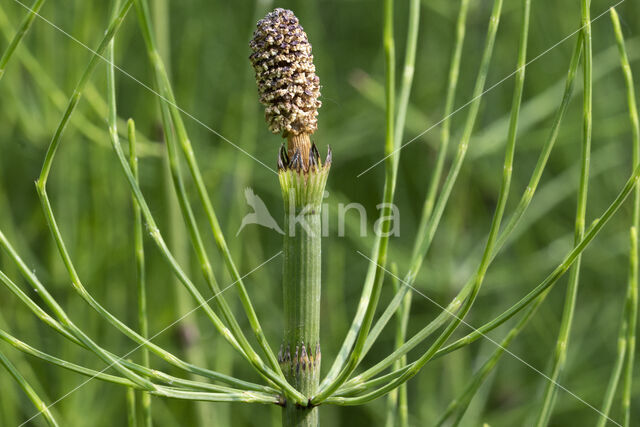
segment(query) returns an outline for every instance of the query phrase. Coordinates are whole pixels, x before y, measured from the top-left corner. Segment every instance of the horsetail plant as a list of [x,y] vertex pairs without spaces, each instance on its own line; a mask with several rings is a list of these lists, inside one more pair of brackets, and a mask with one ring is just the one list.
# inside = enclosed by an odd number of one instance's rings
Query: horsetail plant
[[[250,57],[255,73],[261,102],[265,107],[265,116],[271,132],[287,137],[287,147],[281,146],[277,160],[280,185],[285,206],[283,288],[285,322],[283,340],[277,357],[287,380],[306,396],[312,397],[316,392],[320,375],[321,349],[320,340],[321,254],[321,211],[324,192],[331,164],[331,151],[329,147],[326,161],[322,162],[316,146],[310,142],[310,136],[316,131],[319,102],[319,79],[315,73],[311,44],[293,12],[278,8],[259,21],[250,45],[253,52]],[[284,401],[283,426],[318,426],[318,409],[310,405],[303,407]]]
[[[510,190],[525,80],[531,0],[522,0],[522,17],[514,86],[499,193],[484,250],[473,275],[445,307],[413,287],[436,234],[463,165],[480,109],[501,18],[503,0],[494,0],[472,98],[460,140],[448,172],[442,181],[459,74],[469,0],[460,0],[439,148],[406,272],[400,276],[395,262],[389,262],[389,206],[394,200],[403,137],[415,67],[419,28],[420,0],[410,0],[406,46],[400,87],[396,97],[396,69],[393,0],[384,0],[385,115],[384,178],[382,222],[369,256],[359,253],[370,263],[353,320],[335,359],[325,376],[321,376],[320,312],[322,288],[322,203],[332,162],[331,148],[323,161],[312,137],[318,127],[320,86],[308,37],[293,11],[277,8],[258,22],[250,44],[250,58],[269,131],[287,140],[277,150],[277,174],[285,210],[283,248],[244,276],[239,271],[229,249],[201,171],[167,71],[158,50],[147,0],[115,0],[108,28],[95,50],[65,109],[48,148],[36,188],[44,217],[74,291],[108,324],[137,345],[123,356],[108,350],[78,326],[0,230],[0,246],[25,282],[38,294],[44,309],[4,271],[0,271],[0,282],[38,319],[67,341],[102,360],[107,366],[101,370],[88,368],[37,349],[0,328],[0,339],[23,353],[84,376],[124,387],[129,425],[152,425],[151,397],[193,401],[258,403],[282,406],[282,426],[318,426],[320,405],[360,405],[392,392],[387,403],[387,425],[409,425],[407,381],[429,363],[484,337],[499,346],[444,411],[438,425],[453,417],[457,426],[471,401],[511,343],[526,326],[555,284],[571,269],[565,312],[558,340],[556,358],[537,424],[549,424],[571,327],[582,253],[634,191],[629,280],[619,335],[619,351],[600,414],[600,425],[606,423],[619,380],[623,377],[622,406],[625,426],[630,425],[635,329],[637,318],[637,230],[640,213],[638,120],[631,72],[616,12],[611,12],[624,73],[633,132],[633,172],[614,200],[589,228],[585,227],[592,119],[592,61],[589,1],[582,0],[582,27],[569,64],[565,87],[553,123],[525,191],[506,224],[502,226]],[[137,329],[129,326],[98,301],[87,289],[65,240],[47,190],[48,179],[65,131],[101,60],[107,64],[106,109],[109,141],[132,196],[135,252]],[[464,321],[481,291],[487,271],[529,207],[555,143],[570,100],[583,51],[584,129],[574,244],[551,273],[519,301],[476,329]],[[173,190],[209,296],[204,294],[168,245],[141,188],[137,159],[136,130],[132,119],[126,122],[118,118],[114,51],[115,37],[132,7],[136,12],[152,71]],[[149,318],[154,314],[147,304],[144,228],[164,262],[226,342],[254,369],[263,382],[248,381],[188,362],[155,343],[149,331]],[[284,328],[277,356],[269,344],[244,283],[245,277],[282,254],[282,277]],[[408,335],[412,290],[440,306],[440,314],[414,334]],[[40,412],[51,426],[57,425],[51,409],[1,350],[0,361]],[[393,316],[398,319],[393,351],[378,362],[355,374]],[[36,0],[0,60],[0,77],[45,1]],[[208,238],[213,240],[232,282],[222,287],[207,252]],[[245,333],[224,292],[234,287],[258,347]],[[196,189],[197,201],[208,222],[208,234],[200,231],[182,164]],[[485,335],[515,316],[521,316],[499,344]],[[375,320],[385,282],[392,281],[394,297]],[[154,367],[153,354],[190,379]],[[434,340],[410,363],[409,353],[438,332]],[[452,342],[448,342],[463,323],[473,330]],[[128,156],[119,136],[127,135]],[[140,362],[130,356],[140,348]]]

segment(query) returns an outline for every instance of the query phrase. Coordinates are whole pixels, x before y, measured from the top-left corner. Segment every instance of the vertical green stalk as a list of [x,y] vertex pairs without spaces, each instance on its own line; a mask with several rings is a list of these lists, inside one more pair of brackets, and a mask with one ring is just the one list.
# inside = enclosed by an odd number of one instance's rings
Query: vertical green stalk
[[[626,343],[626,361],[624,369],[624,379],[622,397],[622,405],[624,417],[623,426],[629,426],[631,417],[631,392],[635,351],[635,334],[637,319],[638,291],[638,250],[637,231],[640,225],[640,188],[636,186],[634,196],[632,222],[630,233],[631,242],[629,260],[629,275],[627,292],[620,331],[619,342],[623,339]],[[632,159],[634,168],[638,165],[640,152],[640,130],[637,107],[634,89],[634,82],[622,32],[617,12],[612,7],[610,10],[612,22],[619,52],[620,60],[626,86],[628,107],[632,130]],[[619,377],[618,368],[617,363],[613,373]]]
[[[631,242],[630,261],[629,284],[626,302],[626,310],[628,314],[628,320],[627,335],[626,339],[628,348],[626,358],[626,362],[624,370],[624,375],[622,405],[624,415],[623,424],[626,427],[631,426],[631,402],[633,373],[635,349],[636,337],[635,333],[636,329],[638,304],[638,252],[637,221],[631,229]],[[634,213],[638,213],[638,201],[640,198],[636,187],[635,201],[634,206]]]
[[135,388],[129,387],[126,391],[126,398],[127,418],[129,427],[137,427],[136,401],[135,394]]
[[[581,21],[584,51],[583,68],[583,135],[581,161],[581,170],[576,213],[574,237],[574,245],[581,241],[584,235],[587,200],[590,158],[592,125],[592,56],[591,35],[590,0],[581,0],[582,17]],[[576,260],[571,270],[560,329],[557,340],[555,353],[550,377],[545,390],[542,407],[537,420],[537,426],[544,426],[548,424],[557,394],[557,389],[556,385],[565,365],[568,343],[574,314],[579,282],[579,276],[581,261],[581,254]]]
[[466,31],[466,18],[469,4],[469,0],[461,0],[456,26],[456,33],[452,58],[448,76],[448,84],[445,103],[444,116],[442,123],[440,144],[435,167],[432,173],[428,191],[423,207],[422,214],[416,240],[414,246],[412,260],[422,259],[419,250],[426,235],[427,225],[432,213],[447,155],[450,138],[451,116],[453,110],[459,74],[462,50]]
[[[582,40],[580,36],[576,43],[571,59],[561,103],[556,113],[549,136],[542,149],[533,172],[528,183],[527,187],[509,220],[502,230],[493,251],[491,259],[494,259],[520,221],[527,210],[535,193],[550,154],[558,137],[560,126],[573,94],[573,88],[577,69],[580,59],[582,48]],[[445,310],[407,342],[403,347],[363,373],[350,380],[349,384],[357,383],[372,377],[382,371],[401,355],[409,351],[425,339],[445,322],[451,313],[455,313],[459,308],[462,300],[468,296],[475,281],[475,276],[472,276],[452,301],[448,305]],[[396,294],[391,302],[373,329],[367,340],[371,342],[364,349],[368,349],[388,321],[399,305],[402,299],[402,294],[407,291],[407,287],[402,287],[400,292]],[[411,261],[411,266],[415,262],[422,262],[421,257]],[[409,280],[405,279],[405,283],[412,284]]]
[[[312,403],[316,404],[321,402],[327,398],[345,382],[357,367],[361,359],[366,339],[371,327],[379,298],[384,277],[391,222],[391,205],[394,199],[398,165],[400,154],[395,137],[395,47],[393,28],[393,0],[384,0],[384,18],[383,41],[385,56],[385,121],[386,125],[385,140],[385,180],[383,200],[383,207],[380,218],[388,218],[381,225],[374,248],[376,252],[373,274],[369,270],[356,316],[343,346],[329,373],[323,382],[317,395],[312,398]],[[342,367],[349,350],[349,345],[355,338],[355,343],[346,363]],[[357,321],[361,315],[361,322]]]
[[[280,183],[285,207],[284,240],[283,292],[285,321],[283,342],[279,356],[279,362],[288,382],[307,397],[315,395],[319,382],[321,354],[319,337],[321,285],[321,211],[322,199],[331,161],[327,161],[325,165],[305,171],[293,169],[284,169],[279,172]],[[318,426],[318,408],[313,406],[300,406],[292,402],[285,401],[283,412],[283,426]]]
[[[483,257],[477,272],[473,287],[468,298],[462,307],[460,316],[455,318],[447,328],[421,357],[407,368],[400,376],[379,389],[361,397],[364,400],[371,399],[382,395],[400,385],[418,373],[422,366],[429,361],[457,328],[470,309],[480,289],[483,279],[489,264],[499,229],[509,191],[515,142],[515,136],[505,154],[505,165],[498,203],[494,215],[489,236]],[[450,193],[465,156],[479,108],[479,103],[492,56],[495,39],[499,24],[502,7],[502,0],[494,0],[483,56],[474,91],[474,103],[472,103],[456,158],[447,178],[444,188],[434,214],[430,221],[431,224],[437,223],[442,215],[446,201]],[[435,232],[435,227],[428,236],[424,244],[428,246]],[[385,270],[384,265],[376,262],[378,268]],[[412,271],[410,276],[415,276],[416,272]],[[515,124],[512,124],[514,134],[515,135]]]
[[[393,427],[396,423],[396,418],[400,427],[408,427],[408,405],[407,386],[405,382],[397,389],[391,391],[388,396],[388,409],[386,427]],[[408,292],[404,297],[401,305],[396,313],[397,322],[395,340],[395,347],[396,349],[403,345],[405,341],[410,312],[412,293]],[[395,263],[391,265],[392,279],[395,293],[399,291],[400,285],[397,274],[397,268]],[[406,355],[395,361],[392,368],[396,370],[403,368],[406,364],[407,360]]]
[[[134,245],[135,251],[137,287],[138,321],[141,336],[147,339],[148,335],[147,299],[146,292],[146,276],[142,219],[140,207],[134,196],[132,196],[134,219]],[[136,146],[135,125],[133,120],[129,119],[127,124],[129,147],[129,161],[132,173],[137,183],[138,181],[138,161],[136,153]],[[143,412],[144,426],[149,427],[152,425],[151,409],[151,397],[149,393],[143,392],[141,402]],[[149,349],[144,346],[141,350],[142,366],[149,367]],[[113,67],[110,65],[108,74],[110,80],[113,76]],[[113,61],[112,55],[110,60]]]
[[[429,187],[423,206],[421,217],[409,265],[421,264],[425,253],[420,251],[425,237],[427,228],[436,199],[447,154],[450,137],[450,117],[453,109],[459,73],[462,49],[466,30],[466,22],[469,0],[462,0],[459,11],[456,27],[456,38],[454,44],[454,50],[448,76],[448,85],[445,104],[444,117],[442,125],[441,139],[435,166],[431,176]],[[410,290],[409,286],[401,286],[394,297],[369,333],[362,353],[366,355],[394,313],[400,306],[405,294]],[[404,282],[412,285],[414,277],[406,276]]]
[[[148,326],[145,276],[145,261],[143,235],[143,230],[140,206],[132,195],[132,202],[134,217],[134,246],[136,270],[138,323],[141,337],[148,339]],[[109,119],[109,123],[116,127],[117,117],[114,62],[115,58],[115,42],[112,37],[107,49],[107,56],[109,63],[107,67],[107,95]],[[136,147],[135,128],[133,120],[129,120],[127,125],[129,148],[129,162],[134,178],[138,183],[138,164]],[[143,392],[141,402],[143,408],[144,426],[151,427],[151,402],[150,394]],[[141,350],[142,362],[143,367],[149,367],[149,349],[144,346]],[[133,395],[133,416],[135,421],[135,395],[133,389],[128,389],[127,401],[131,404],[129,394]],[[120,6],[120,0],[114,0],[112,20],[114,19]],[[112,129],[114,136],[117,140],[117,129]]]
[[[138,321],[141,337],[148,339],[147,301],[146,294],[146,285],[145,262],[142,219],[140,206],[132,194],[132,203],[134,218],[134,246],[136,271],[137,303]],[[107,95],[110,130],[112,137],[117,143],[117,129],[112,128],[117,124],[117,112],[114,65],[115,61],[115,41],[113,37],[109,43],[107,50],[108,65],[107,70]],[[129,149],[129,164],[134,178],[138,183],[138,163],[136,146],[135,127],[133,120],[129,120],[127,126]],[[142,392],[141,404],[143,409],[144,426],[151,427],[151,397],[149,393]],[[148,348],[144,347],[141,349],[142,365],[148,368],[150,363]],[[111,19],[114,19],[120,6],[120,0],[114,0],[113,10]],[[135,394],[133,398],[134,410],[133,414],[135,420]],[[133,389],[129,389],[127,393],[134,394]]]
[[14,37],[11,41],[7,49],[0,58],[0,79],[2,79],[8,62],[18,46],[28,31],[45,0],[35,0],[28,13],[23,20],[22,23]]
[[[406,117],[415,69],[415,64],[420,17],[420,0],[410,0],[405,56],[402,75],[402,80],[396,116],[394,142],[396,149],[401,146],[405,127]],[[395,348],[399,347],[404,343],[407,333],[407,328],[410,312],[412,293],[408,293],[403,299],[403,303],[397,314],[397,324],[395,340]],[[397,391],[396,403],[399,426],[408,427],[408,400],[406,384],[402,384]],[[394,367],[398,369],[406,365],[407,360],[405,356],[397,361]],[[393,277],[394,288],[397,292],[400,286],[398,281]],[[400,155],[396,155],[396,170]],[[392,264],[392,271],[397,269],[395,264]],[[393,62],[393,56],[388,61]],[[392,422],[391,426],[396,423]]]

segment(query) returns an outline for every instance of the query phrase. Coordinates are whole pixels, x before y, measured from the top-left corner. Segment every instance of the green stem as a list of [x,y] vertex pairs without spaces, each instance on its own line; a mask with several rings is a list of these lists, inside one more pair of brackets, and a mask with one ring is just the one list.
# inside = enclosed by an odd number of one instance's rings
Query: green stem
[[[62,308],[12,247],[0,230],[0,245],[15,263],[23,276],[49,307],[64,327],[45,312],[19,289],[8,277],[0,271],[0,281],[26,305],[33,313],[49,326],[69,340],[88,349],[88,347],[70,332],[75,326]],[[272,388],[244,381],[206,369],[199,367],[182,360],[146,339],[122,323],[114,322],[114,326],[127,336],[140,345],[148,348],[158,356],[170,364],[186,371],[247,390],[273,392]],[[151,371],[134,364],[130,364],[126,360],[121,362],[130,369],[148,376],[155,376],[152,374],[164,374],[156,370]],[[88,297],[88,302],[93,306],[97,303],[86,294],[82,294]],[[110,321],[113,316],[105,310],[105,316]],[[166,375],[165,379],[173,381],[180,380]],[[198,384],[206,386],[206,382]],[[99,309],[104,310],[101,306],[97,305]]]
[[[172,87],[162,60],[158,52],[153,34],[147,0],[136,0],[135,2],[142,31],[150,61],[154,70],[163,105],[168,109],[175,128],[176,135],[180,144],[202,205],[210,225],[216,244],[224,259],[226,267],[233,279],[248,320],[259,344],[267,358],[266,365],[252,349],[248,354],[254,367],[264,375],[283,378],[276,357],[268,343],[247,292],[239,272],[232,258],[202,177],[193,149],[173,93]],[[272,372],[264,373],[270,366]],[[239,331],[231,325],[235,333]],[[241,345],[247,346],[240,340]]]
[[[493,251],[492,261],[497,255],[526,212],[536,191],[548,159],[558,137],[559,129],[572,97],[576,73],[582,51],[582,42],[581,37],[577,41],[570,63],[561,104],[557,112],[548,138],[540,154],[526,189],[522,196],[518,205],[500,234]],[[376,375],[392,364],[394,360],[406,353],[425,340],[443,324],[450,315],[456,313],[464,299],[468,296],[475,281],[474,274],[442,313],[410,339],[400,348],[377,364],[348,382],[349,387],[360,384]],[[407,286],[403,286],[394,298],[381,317],[375,329],[381,330],[397,308],[404,293],[411,289]],[[420,258],[413,261],[421,262]],[[411,286],[412,282],[405,280]]]
[[440,144],[436,161],[436,165],[432,174],[427,195],[423,207],[421,219],[413,251],[412,261],[416,262],[424,257],[419,250],[426,235],[427,225],[432,213],[441,180],[442,173],[447,155],[450,138],[451,116],[454,106],[461,61],[462,49],[464,42],[466,30],[466,18],[469,4],[469,0],[461,0],[456,26],[456,33],[453,52],[448,77],[448,84],[445,103],[444,116],[442,123]]
[[128,425],[130,427],[137,427],[138,423],[137,422],[136,406],[135,389],[133,388],[127,388],[126,393],[126,402]]
[[[50,411],[48,406],[46,405],[27,381],[17,369],[1,351],[0,353],[0,364],[2,364],[16,381],[37,409],[45,418],[48,424],[52,427],[57,427],[58,425]],[[30,418],[27,422],[31,420]]]
[[[640,165],[637,165],[633,172],[615,199],[601,216],[595,220],[586,232],[582,240],[566,255],[561,263],[537,286],[519,301],[493,320],[476,329],[471,333],[438,351],[432,358],[435,359],[465,346],[482,337],[508,320],[521,311],[538,298],[543,293],[554,285],[574,263],[576,259],[586,248],[623,204],[626,199],[638,184],[640,176]],[[380,388],[364,395],[352,398],[342,397],[332,397],[325,402],[340,405],[359,405],[372,400],[384,394],[394,387],[388,381],[400,378],[418,365],[419,360],[372,381],[354,386],[348,391],[365,391],[382,384],[387,384]],[[452,315],[447,312],[447,316]]]
[[[623,310],[623,316],[620,324],[617,343],[617,355],[611,375],[605,391],[599,417],[596,427],[604,427],[609,420],[609,414],[622,371],[624,366],[624,362],[627,351],[627,338],[628,322],[626,306],[627,301],[625,301],[625,310]],[[637,238],[634,228],[631,232],[631,242],[632,248]]]
[[472,399],[491,372],[507,348],[534,315],[548,293],[548,290],[536,300],[529,308],[515,326],[511,329],[507,335],[500,343],[491,356],[474,375],[461,395],[450,403],[445,412],[438,421],[437,426],[443,425],[448,418],[455,413],[457,414],[453,425],[458,425],[465,413]]
[[[329,373],[320,386],[319,391],[311,400],[313,404],[318,404],[327,398],[343,384],[355,370],[361,360],[366,339],[371,327],[380,295],[384,277],[391,223],[391,208],[394,198],[399,158],[400,154],[398,150],[399,142],[395,138],[395,45],[393,31],[393,0],[384,0],[384,20],[383,41],[385,56],[385,87],[386,111],[385,120],[386,124],[385,141],[385,182],[381,218],[386,218],[377,232],[376,241],[374,245],[375,260],[368,271],[358,308],[350,329],[338,356]],[[354,348],[349,352],[352,344]]]
[[45,0],[36,0],[30,8],[23,6],[29,10],[29,12],[23,20],[21,25],[6,50],[0,58],[0,79],[2,79],[8,62],[24,37],[27,33]]
[[[433,214],[429,218],[428,224],[424,236],[418,238],[414,250],[410,269],[405,279],[401,281],[404,285],[393,300],[390,306],[385,310],[374,331],[378,334],[399,305],[403,295],[412,285],[422,265],[423,260],[432,241],[465,157],[478,113],[482,93],[490,65],[502,5],[502,1],[495,1],[488,27],[482,61],[477,76],[474,91],[473,100],[465,125],[463,136],[460,141],[455,159],[445,180],[442,191],[435,206]],[[433,329],[433,322],[382,361],[372,369],[378,369],[383,362],[388,367],[393,361],[402,356],[400,352],[421,340],[421,336],[432,333],[437,328]],[[458,295],[450,305],[454,306],[450,312],[453,312],[459,308],[468,293],[464,296]],[[474,276],[474,280],[466,290],[470,293],[478,278]],[[445,321],[449,317],[449,313],[442,313],[441,321]],[[360,382],[362,374],[353,379]],[[370,261],[377,263],[374,259]]]
[[[638,250],[637,231],[640,226],[640,188],[636,187],[634,197],[632,223],[630,231],[631,243],[629,258],[629,279],[624,311],[626,316],[621,325],[621,334],[626,327],[626,335],[624,339],[627,345],[622,396],[622,405],[624,417],[623,425],[629,427],[631,420],[631,401],[633,372],[635,352],[635,335],[637,319],[638,293]],[[611,8],[610,13],[618,47],[621,66],[625,80],[629,114],[632,130],[632,159],[634,167],[638,166],[640,151],[640,130],[633,78],[618,15],[615,9]],[[613,375],[621,375],[615,373],[617,369],[617,364]],[[619,341],[624,338],[620,336]]]
[[[386,426],[393,427],[396,423],[396,411],[398,423],[401,427],[408,427],[408,407],[407,384],[402,384],[399,388],[389,393],[387,402],[388,410]],[[396,313],[397,322],[395,340],[395,348],[399,348],[405,341],[411,306],[412,293],[406,293],[403,299],[403,303]],[[398,290],[400,286],[397,276],[397,269],[396,264],[392,264],[391,267],[392,274],[391,278],[394,286],[394,290]],[[405,366],[407,361],[406,355],[394,362],[393,369],[399,369]]]
[[[456,27],[456,38],[454,44],[454,50],[449,71],[448,82],[440,144],[436,161],[436,165],[432,173],[428,190],[423,207],[420,222],[409,265],[414,265],[422,262],[424,255],[419,249],[422,245],[426,234],[426,229],[432,214],[442,175],[447,154],[450,137],[450,117],[453,110],[459,73],[462,50],[466,29],[466,22],[469,0],[462,0],[459,11]],[[366,355],[395,312],[399,308],[404,296],[409,290],[409,286],[401,286],[392,300],[369,333],[363,352]]]
[[[574,245],[581,241],[584,235],[590,161],[592,122],[592,59],[591,36],[591,23],[589,8],[590,0],[582,0],[582,38],[584,45],[583,76],[584,91],[583,98],[583,134],[580,181],[576,213],[574,239]],[[543,405],[537,419],[537,426],[544,426],[548,424],[557,394],[556,384],[565,367],[567,350],[574,314],[579,284],[579,277],[581,262],[581,254],[576,260],[571,270],[560,329],[557,340],[555,353],[549,381],[546,385],[543,401]]]
[[[284,301],[284,335],[279,358],[279,362],[288,382],[307,397],[314,396],[319,383],[321,353],[319,340],[321,287],[321,209],[323,195],[330,164],[306,171],[281,170],[279,174],[281,188],[285,206],[284,237],[283,293]],[[285,401],[283,412],[283,426],[318,426],[318,408],[311,406],[301,407],[294,402]]]
[[[149,339],[147,311],[145,261],[142,220],[140,206],[132,195],[132,202],[134,217],[134,242],[136,273],[138,322],[141,336],[145,339]],[[109,123],[116,128],[116,133],[113,137],[117,139],[117,112],[114,63],[115,59],[115,42],[112,38],[108,48],[107,85],[107,93],[109,117]],[[135,133],[135,126],[133,120],[129,120],[127,124],[127,131],[129,146],[129,163],[136,182],[139,180],[138,169],[137,149]],[[149,393],[143,392],[141,398],[141,403],[143,411],[144,426],[151,427],[151,399]],[[150,363],[148,349],[144,346],[141,350],[142,366],[149,368]],[[130,394],[133,404],[133,411],[128,412],[133,414],[134,421],[136,421],[135,408],[135,395],[130,388],[127,395],[128,401],[131,405]],[[113,14],[119,9],[120,0],[114,0]]]
[[[132,195],[134,218],[134,242],[136,265],[137,288],[138,322],[141,336],[147,340],[149,334],[147,308],[146,283],[145,261],[142,218],[140,206]],[[135,126],[134,121],[130,119],[127,124],[129,147],[129,158],[130,164],[134,178],[138,181],[138,161],[136,153],[136,145]],[[143,417],[143,425],[148,427],[152,426],[151,405],[150,393],[143,393],[141,397],[141,401]],[[141,351],[142,365],[148,368],[150,363],[149,358],[149,348],[143,347]],[[108,78],[113,79],[113,67],[109,65]]]

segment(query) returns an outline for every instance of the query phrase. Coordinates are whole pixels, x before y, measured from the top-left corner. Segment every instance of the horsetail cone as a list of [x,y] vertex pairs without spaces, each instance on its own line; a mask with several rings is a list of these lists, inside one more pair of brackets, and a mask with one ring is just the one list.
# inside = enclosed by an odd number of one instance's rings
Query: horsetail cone
[[310,136],[316,131],[318,110],[321,106],[319,81],[313,61],[312,48],[307,36],[298,19],[291,10],[277,8],[258,21],[250,46],[252,52],[250,59],[254,69],[261,103],[265,106],[265,118],[271,132],[287,138],[288,154],[289,159],[293,160],[298,149],[302,165],[309,166],[311,147]]

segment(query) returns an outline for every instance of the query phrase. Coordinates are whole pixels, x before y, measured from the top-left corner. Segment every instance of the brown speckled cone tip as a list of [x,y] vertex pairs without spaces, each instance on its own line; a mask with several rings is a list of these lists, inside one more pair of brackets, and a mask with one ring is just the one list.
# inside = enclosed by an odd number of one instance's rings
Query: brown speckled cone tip
[[313,61],[312,48],[307,36],[293,12],[285,9],[277,8],[258,22],[250,46],[253,52],[249,57],[254,69],[261,102],[265,107],[265,117],[271,131],[284,137],[306,134],[313,134],[317,128],[317,111],[321,104],[318,98],[320,94],[319,78],[316,76]]

